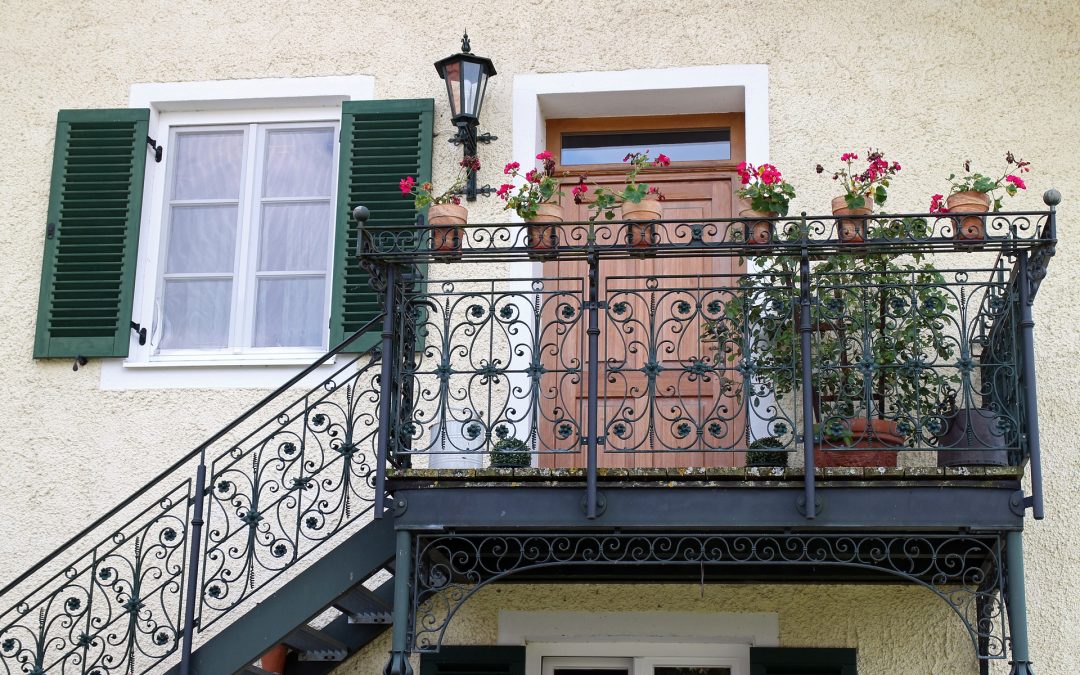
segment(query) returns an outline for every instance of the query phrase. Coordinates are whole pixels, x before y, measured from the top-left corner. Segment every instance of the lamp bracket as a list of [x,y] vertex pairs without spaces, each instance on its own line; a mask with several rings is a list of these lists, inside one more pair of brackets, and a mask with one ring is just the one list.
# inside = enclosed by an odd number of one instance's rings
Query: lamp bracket
[[[463,133],[459,131],[459,133],[448,139],[448,143],[457,146],[465,144],[469,141],[467,131]],[[482,134],[478,134],[475,138],[475,143],[480,143],[489,144],[494,141],[498,140],[498,136],[494,135],[489,132],[486,132]]]

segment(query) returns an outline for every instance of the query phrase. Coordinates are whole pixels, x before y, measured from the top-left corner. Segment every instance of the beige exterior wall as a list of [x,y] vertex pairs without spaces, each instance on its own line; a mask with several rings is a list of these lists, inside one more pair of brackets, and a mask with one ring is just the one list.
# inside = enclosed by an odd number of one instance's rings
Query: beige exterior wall
[[[792,211],[825,212],[833,186],[812,169],[851,148],[881,147],[905,166],[889,197],[895,210],[920,210],[964,158],[992,168],[1009,149],[1034,163],[1029,192],[1013,203],[1019,208],[1041,208],[1040,192],[1053,185],[1061,190],[1060,246],[1035,308],[1048,518],[1030,525],[1026,536],[1032,645],[1040,674],[1080,671],[1080,591],[1072,581],[1080,571],[1080,495],[1071,485],[1080,468],[1075,442],[1075,384],[1080,374],[1080,310],[1073,289],[1080,259],[1070,240],[1078,231],[1080,179],[1074,164],[1080,150],[1080,6],[1066,0],[952,3],[729,2],[609,0],[496,4],[481,2],[270,2],[0,2],[0,146],[0,256],[0,418],[4,424],[0,500],[0,580],[8,580],[255,401],[262,392],[222,390],[101,391],[99,360],[73,373],[70,361],[34,361],[31,356],[56,112],[60,108],[126,107],[132,83],[373,74],[377,98],[434,97],[437,105],[436,178],[446,178],[456,163],[443,91],[431,63],[456,48],[462,26],[468,26],[475,51],[493,58],[499,71],[487,91],[482,126],[501,138],[483,149],[481,182],[497,182],[496,168],[511,155],[512,78],[520,74],[747,63],[769,65],[769,154],[800,191]],[[519,587],[501,594],[486,590],[454,625],[451,642],[488,641],[501,597],[519,607],[683,608],[680,597],[698,607],[780,612],[784,645],[875,645],[863,657],[866,673],[976,672],[953,620],[924,591],[766,588],[711,589],[704,603],[687,587],[635,590],[591,588],[583,600],[575,589]],[[347,672],[370,674],[385,655],[385,639],[368,649]],[[492,199],[473,207],[474,220],[502,218]]]

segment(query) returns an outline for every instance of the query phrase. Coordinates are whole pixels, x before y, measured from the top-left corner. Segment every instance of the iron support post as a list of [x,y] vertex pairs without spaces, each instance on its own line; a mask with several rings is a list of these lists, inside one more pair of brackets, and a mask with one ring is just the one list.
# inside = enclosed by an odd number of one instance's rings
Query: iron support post
[[374,518],[382,518],[385,510],[385,479],[392,431],[393,399],[395,390],[393,369],[395,360],[393,345],[397,278],[396,266],[388,263],[385,267],[385,289],[381,352],[379,416],[379,432],[377,444],[376,470],[374,500]]
[[587,370],[588,374],[587,447],[587,456],[586,479],[587,484],[586,507],[586,518],[591,519],[597,518],[597,466],[598,424],[599,338],[599,258],[595,252],[588,255],[588,326],[587,333],[588,339]]
[[[803,437],[805,476],[804,484],[805,516],[809,521],[816,518],[816,509],[814,447],[813,388],[811,352],[811,300],[809,250],[803,246],[800,262],[800,353],[803,425]],[[803,237],[807,236],[804,228]]]
[[1032,511],[1035,519],[1041,519],[1045,516],[1044,509],[1040,441],[1033,334],[1034,322],[1032,313],[1031,281],[1029,277],[1029,254],[1025,252],[1019,256],[1018,278],[1020,310],[1020,321],[1023,364],[1022,368],[1024,393],[1027,448],[1030,461],[1032,492]]
[[1009,675],[1034,675],[1030,658],[1028,639],[1022,536],[1022,531],[1011,531],[1006,534],[1006,602],[1012,654],[1012,668]]
[[205,447],[200,455],[200,461],[197,471],[191,525],[190,546],[185,605],[185,613],[180,668],[180,675],[190,675],[194,631],[195,609],[198,593],[199,576],[201,555],[201,535],[203,524],[203,513],[205,497],[205,482],[206,470]]
[[413,572],[412,545],[412,533],[407,530],[399,530],[396,534],[396,554],[394,572],[394,594],[392,640],[392,650],[383,675],[413,675],[413,671],[409,658],[408,644],[411,613],[411,583]]

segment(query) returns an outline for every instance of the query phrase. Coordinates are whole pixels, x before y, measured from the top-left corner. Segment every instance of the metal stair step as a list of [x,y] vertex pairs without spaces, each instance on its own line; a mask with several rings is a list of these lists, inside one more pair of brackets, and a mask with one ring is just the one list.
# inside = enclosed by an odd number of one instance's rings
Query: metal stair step
[[334,601],[333,606],[347,616],[350,624],[377,625],[390,623],[392,619],[392,608],[363,586],[361,585],[354,588]]
[[257,666],[248,664],[244,669],[240,671],[241,675],[273,675],[273,674]]
[[348,648],[344,643],[319,630],[307,625],[302,625],[290,633],[281,641],[298,652],[299,661],[330,661],[339,662],[344,660],[348,654]]

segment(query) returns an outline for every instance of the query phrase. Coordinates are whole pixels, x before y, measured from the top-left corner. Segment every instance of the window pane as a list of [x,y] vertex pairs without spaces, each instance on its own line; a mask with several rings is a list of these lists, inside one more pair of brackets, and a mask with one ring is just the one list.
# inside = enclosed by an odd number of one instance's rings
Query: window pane
[[171,208],[167,249],[166,273],[196,273],[203,272],[232,273],[234,268],[238,207],[228,206],[175,206]]
[[731,671],[726,667],[704,667],[686,666],[672,667],[669,666],[665,667],[656,667],[654,670],[654,675],[730,675]]
[[267,132],[266,140],[263,197],[330,197],[332,187],[334,138],[333,128],[310,128],[289,130],[272,130]]
[[238,199],[240,192],[244,139],[242,130],[215,132],[187,132],[176,135],[176,146],[173,150],[173,184],[172,199]]
[[259,280],[254,341],[256,347],[321,347],[323,340],[323,328],[326,324],[325,312],[325,278],[264,278]]
[[228,343],[232,282],[228,280],[168,280],[165,286],[163,308],[163,331],[159,348],[164,349],[206,349],[227,347]]
[[329,202],[317,203],[280,203],[264,204],[262,211],[260,239],[259,271],[325,271],[328,259],[328,243],[332,210]]
[[648,150],[653,158],[662,153],[669,156],[673,162],[713,160],[730,160],[730,129],[582,134],[564,134],[561,155],[561,164],[569,165],[622,163],[626,154]]
[[595,668],[579,668],[575,667],[567,668],[562,668],[556,667],[554,670],[555,675],[628,675],[629,671],[623,667],[603,668],[599,667]]

